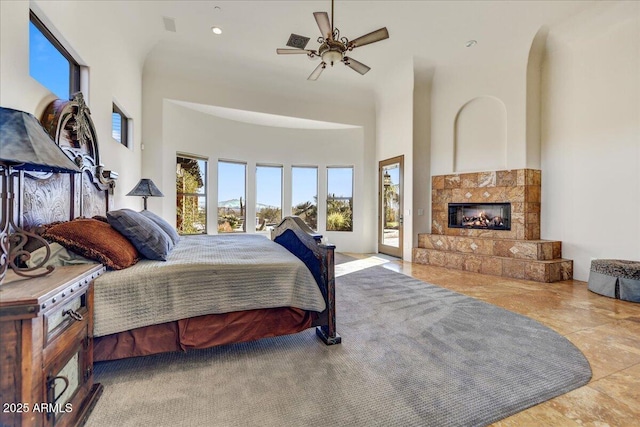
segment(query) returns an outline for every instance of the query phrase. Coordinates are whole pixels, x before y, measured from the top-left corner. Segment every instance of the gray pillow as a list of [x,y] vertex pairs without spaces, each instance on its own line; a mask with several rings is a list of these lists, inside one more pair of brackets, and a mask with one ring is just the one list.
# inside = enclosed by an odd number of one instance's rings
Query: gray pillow
[[175,228],[171,226],[168,222],[161,217],[152,212],[147,210],[142,210],[144,211],[139,212],[146,217],[151,220],[163,230],[171,239],[174,245],[177,244],[180,239],[180,237]]
[[111,211],[107,213],[107,218],[110,225],[116,230],[130,241],[140,254],[149,259],[166,261],[167,257],[173,248],[173,243],[171,239],[157,224],[138,212],[128,209],[120,209],[122,210]]

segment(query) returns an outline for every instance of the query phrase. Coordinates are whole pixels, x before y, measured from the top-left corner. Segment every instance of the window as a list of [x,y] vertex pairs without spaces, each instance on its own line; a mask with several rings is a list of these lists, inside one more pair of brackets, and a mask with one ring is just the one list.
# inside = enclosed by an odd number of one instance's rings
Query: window
[[130,120],[114,102],[112,112],[112,137],[126,147],[129,147],[129,136],[128,138],[129,130],[129,122]]
[[205,159],[179,155],[177,158],[176,177],[177,211],[177,229],[180,234],[206,234],[207,230],[207,193],[206,189],[207,175],[207,160]]
[[327,212],[326,227],[327,231],[353,231],[353,167],[329,167],[327,170],[327,188],[328,192],[327,199]]
[[246,217],[246,164],[237,162],[227,161],[218,161],[218,232],[222,233],[231,232],[244,232],[246,229],[245,221]]
[[269,230],[280,223],[282,219],[282,166],[268,166],[258,165],[256,168],[256,231],[262,231]]
[[317,230],[317,202],[318,174],[317,167],[300,167],[294,166],[292,169],[292,205],[291,213],[300,217],[312,230]]
[[80,67],[77,62],[37,17],[34,13],[30,11],[29,46],[29,71],[31,76],[61,99],[70,99],[72,95],[80,90]]

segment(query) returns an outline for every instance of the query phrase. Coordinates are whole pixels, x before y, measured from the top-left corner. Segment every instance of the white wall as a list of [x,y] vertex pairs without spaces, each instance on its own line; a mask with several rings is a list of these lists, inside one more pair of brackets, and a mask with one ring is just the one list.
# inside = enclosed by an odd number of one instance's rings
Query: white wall
[[606,2],[588,10],[549,32],[542,76],[542,238],[563,240],[563,257],[574,260],[574,278],[587,281],[591,258],[612,258],[640,260],[640,113],[640,2]]
[[[141,93],[142,59],[138,52],[131,52],[115,37],[104,37],[110,27],[120,20],[119,14],[105,2],[54,2],[1,1],[0,9],[0,105],[29,112],[39,118],[47,104],[57,97],[29,75],[29,6],[31,5],[38,16],[82,65],[88,67],[89,75],[87,90],[83,91],[96,128],[102,161],[106,168],[120,173],[115,193],[115,207],[142,205],[139,200],[124,196],[135,184],[140,177]],[[133,119],[133,149],[127,149],[111,137],[111,121],[112,103],[115,98]]]
[[434,66],[429,62],[414,58],[414,83],[413,106],[413,178],[413,247],[418,247],[418,233],[429,233],[431,222],[431,171],[430,167],[431,159],[431,94]]
[[[437,66],[435,73],[432,91],[432,110],[431,161],[432,175],[440,175],[458,172],[456,168],[455,133],[457,116],[467,103],[477,98],[490,97],[503,104],[506,110],[506,146],[495,154],[500,159],[507,169],[515,169],[527,167],[526,125],[526,75],[528,51],[528,45],[523,51],[498,63],[481,57],[471,64],[461,64],[457,66]],[[472,156],[465,156],[461,172],[495,170],[494,165],[485,164],[482,159]],[[475,146],[495,146],[495,141],[484,138],[490,135],[477,135]],[[532,41],[535,34],[531,34]]]
[[377,162],[394,157],[404,155],[403,192],[403,259],[411,260],[414,243],[413,226],[413,135],[413,112],[414,78],[413,59],[401,63],[381,79],[384,81],[376,87],[376,158]]
[[[355,182],[354,195],[354,232],[325,232],[324,227],[324,216],[319,217],[320,232],[336,245],[338,251],[369,253],[375,251],[376,235],[375,196],[375,136],[373,102],[356,99],[356,103],[350,101],[348,94],[330,93],[324,98],[297,93],[273,91],[266,85],[254,86],[251,81],[235,82],[230,78],[220,79],[205,71],[192,70],[186,73],[154,62],[145,68],[143,90],[144,107],[143,112],[144,128],[143,175],[153,179],[167,196],[162,199],[149,199],[149,207],[171,222],[175,217],[175,198],[168,196],[175,185],[175,151],[184,151],[207,156],[214,161],[218,158],[247,161],[250,166],[264,162],[285,165],[285,187],[291,164],[319,166],[319,195],[326,191],[325,166],[354,165]],[[353,125],[361,128],[353,130],[308,131],[251,125],[218,118],[179,107],[169,100],[184,101],[201,104]],[[217,182],[210,182],[210,200],[216,200]],[[215,232],[211,225],[217,223],[209,216],[209,233]],[[215,169],[211,169],[211,178],[216,178]],[[249,174],[249,182],[254,183],[254,179]]]
[[470,172],[477,171],[479,167],[489,170],[502,170],[506,168],[507,156],[507,114],[504,103],[495,97],[487,96],[480,96],[469,101],[461,107],[455,119],[454,132],[454,172]]

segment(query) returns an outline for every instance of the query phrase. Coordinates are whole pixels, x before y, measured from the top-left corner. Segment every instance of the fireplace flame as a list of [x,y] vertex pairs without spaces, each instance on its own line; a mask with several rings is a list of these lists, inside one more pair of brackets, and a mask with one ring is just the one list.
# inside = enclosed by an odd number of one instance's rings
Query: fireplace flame
[[477,216],[464,216],[462,219],[462,225],[469,227],[483,227],[487,228],[492,227],[499,227],[504,226],[504,219],[500,216],[490,217],[485,211],[481,211]]

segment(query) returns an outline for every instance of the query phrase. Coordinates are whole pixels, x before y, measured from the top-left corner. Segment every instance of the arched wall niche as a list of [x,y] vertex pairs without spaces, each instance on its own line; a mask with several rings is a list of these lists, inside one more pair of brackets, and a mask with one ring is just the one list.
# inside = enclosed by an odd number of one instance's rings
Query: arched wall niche
[[507,169],[507,117],[506,106],[500,99],[490,96],[480,96],[472,99],[463,105],[456,115],[454,126],[454,172],[468,172]]

